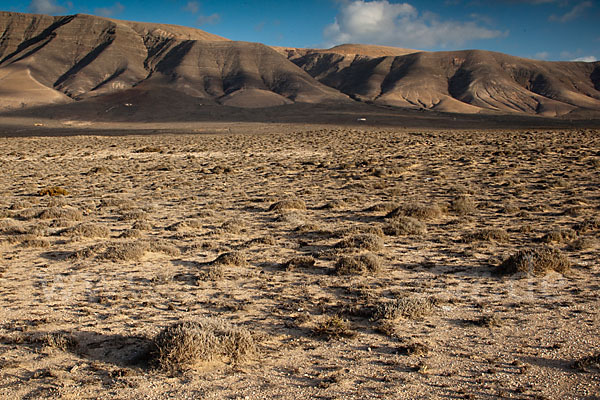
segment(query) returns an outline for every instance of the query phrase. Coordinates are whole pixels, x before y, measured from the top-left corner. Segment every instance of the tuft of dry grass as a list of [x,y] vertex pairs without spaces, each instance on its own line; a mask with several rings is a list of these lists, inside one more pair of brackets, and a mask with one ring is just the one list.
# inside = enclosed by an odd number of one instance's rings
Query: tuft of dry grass
[[394,218],[390,223],[384,226],[383,230],[386,235],[393,236],[398,236],[421,235],[427,233],[427,229],[426,224],[413,217],[399,216]]
[[239,234],[245,230],[246,229],[246,225],[244,221],[239,218],[235,218],[230,220],[226,221],[220,226],[219,231],[224,233],[235,234]]
[[314,327],[312,331],[315,336],[321,337],[327,340],[338,339],[345,337],[346,338],[350,338],[355,336],[355,332],[351,329],[350,324],[339,316],[335,315],[336,316],[331,316],[321,321]]
[[154,146],[147,146],[143,147],[134,151],[136,153],[162,153],[164,150],[162,148]]
[[491,241],[503,243],[509,241],[510,237],[506,230],[499,228],[487,228],[474,233],[468,234],[463,237],[463,241],[468,243],[475,241]]
[[581,234],[586,233],[590,231],[593,231],[600,230],[600,218],[589,218],[579,223],[574,226],[574,230]]
[[396,208],[388,213],[384,218],[394,218],[404,216],[412,217],[422,221],[425,220],[433,220],[441,218],[443,214],[442,208],[437,204],[429,204],[409,203]]
[[62,236],[72,237],[77,236],[87,238],[102,238],[110,236],[110,229],[102,225],[93,223],[83,223],[72,227],[61,230],[59,233]]
[[580,238],[575,240],[569,244],[568,249],[572,251],[580,251],[589,249],[595,247],[597,244],[597,240],[594,238],[583,237],[585,238]]
[[381,303],[376,305],[373,314],[373,320],[395,320],[403,318],[406,319],[418,319],[432,314],[435,309],[434,301],[430,298],[426,297],[403,297]]
[[66,332],[51,332],[45,334],[38,338],[38,342],[44,345],[49,347],[58,349],[62,351],[74,351],[78,346],[78,340],[72,335]]
[[133,222],[132,229],[133,229],[141,231],[147,231],[152,230],[153,227],[151,223],[146,221],[138,221],[140,220]]
[[496,273],[504,275],[522,273],[538,276],[542,276],[551,271],[555,271],[561,273],[568,271],[570,267],[570,262],[559,250],[547,247],[535,248],[522,250],[509,257],[496,268]]
[[134,242],[117,242],[108,245],[101,257],[104,259],[112,261],[139,261],[150,249],[149,243],[136,241]]
[[367,253],[366,254],[362,254],[350,256],[343,256],[339,258],[335,265],[335,272],[339,275],[362,275],[371,273],[372,274],[378,272],[381,268],[381,261],[375,254]]
[[155,240],[149,243],[149,251],[157,253],[161,253],[167,255],[175,257],[180,255],[181,251],[179,248],[168,241],[164,240]]
[[203,270],[199,277],[200,280],[207,281],[217,281],[222,280],[225,276],[225,270],[223,264],[214,264],[209,266]]
[[299,268],[310,268],[314,267],[316,260],[311,256],[297,256],[299,257],[294,257],[285,263],[285,268],[288,270],[293,270]]
[[83,219],[83,215],[81,211],[77,209],[73,208],[50,207],[44,210],[38,214],[38,218],[43,219],[48,219],[72,221],[79,221]]
[[300,199],[287,199],[276,202],[269,207],[268,211],[274,211],[297,210],[306,210],[306,205],[304,201]]
[[334,236],[339,237],[343,237],[352,235],[365,234],[370,234],[378,236],[382,238],[385,236],[383,230],[379,226],[371,225],[360,225],[354,226],[349,228],[340,230],[336,232],[334,232]]
[[466,320],[465,322],[470,325],[474,325],[476,326],[492,328],[493,327],[498,327],[502,325],[502,319],[495,314],[488,314],[475,319]]
[[65,196],[69,194],[69,192],[65,189],[61,187],[55,186],[51,186],[53,187],[47,187],[42,189],[38,191],[38,195],[41,196]]
[[146,212],[142,210],[136,209],[132,210],[126,210],[122,212],[119,218],[119,221],[143,221],[147,220],[148,216]]
[[403,344],[399,345],[397,349],[399,354],[404,355],[415,356],[419,357],[427,355],[431,351],[430,347],[425,344],[418,342],[412,342],[414,343]]
[[581,372],[596,372],[600,372],[600,352],[593,355],[583,357],[578,360],[574,361],[573,367]]
[[395,202],[386,202],[382,203],[379,203],[372,206],[364,210],[367,212],[383,212],[388,213],[400,207],[400,204],[399,204]]
[[212,263],[214,265],[221,265],[240,266],[244,266],[248,265],[244,253],[237,251],[233,251],[235,252],[230,252],[219,255]]
[[162,330],[154,339],[154,356],[157,366],[166,371],[175,372],[193,368],[215,361],[227,362],[236,364],[245,360],[257,352],[257,347],[254,339],[248,330],[234,325],[224,320],[216,318],[208,318],[196,321],[178,322]]
[[364,234],[359,234],[348,237],[343,239],[334,246],[337,248],[351,248],[367,250],[372,251],[379,251],[383,250],[384,246],[383,240],[380,236],[370,233],[366,233]]
[[21,246],[29,248],[46,248],[50,247],[50,242],[45,238],[41,238],[34,234],[26,234],[18,237],[18,241]]
[[577,234],[574,230],[570,229],[554,229],[544,235],[541,239],[542,242],[547,243],[553,243],[551,242],[560,243],[565,243],[572,240],[576,239]]
[[464,195],[460,195],[454,199],[451,203],[451,209],[455,214],[460,215],[465,215],[472,214],[476,209],[476,204],[470,196]]

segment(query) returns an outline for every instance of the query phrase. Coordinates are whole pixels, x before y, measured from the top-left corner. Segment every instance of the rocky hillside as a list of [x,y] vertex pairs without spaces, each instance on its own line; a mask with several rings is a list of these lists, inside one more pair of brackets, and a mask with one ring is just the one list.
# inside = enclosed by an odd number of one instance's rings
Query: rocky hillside
[[55,17],[40,15],[0,12],[0,109],[16,109],[55,104],[78,102],[100,104],[106,109],[119,105],[158,99],[167,107],[193,102],[192,107],[203,105],[224,105],[249,108],[275,106],[294,103],[346,103],[352,100],[384,106],[415,108],[458,113],[514,113],[549,116],[574,116],[600,113],[600,63],[535,61],[492,52],[475,50],[446,52],[431,52],[370,45],[343,45],[328,49],[273,48],[259,43],[236,42],[196,29],[170,25],[130,22],[85,15]]

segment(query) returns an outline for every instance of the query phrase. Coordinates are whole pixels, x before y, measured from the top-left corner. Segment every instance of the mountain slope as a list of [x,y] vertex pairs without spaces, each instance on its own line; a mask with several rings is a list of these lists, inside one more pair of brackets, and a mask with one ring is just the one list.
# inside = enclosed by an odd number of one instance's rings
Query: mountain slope
[[[270,106],[294,102],[347,101],[346,96],[319,83],[275,51],[262,44],[235,42],[195,29],[159,24],[148,24],[114,20],[86,15],[59,17],[12,13],[0,13],[0,72],[5,76],[11,76],[10,82],[6,79],[0,81],[0,106],[33,105],[80,100],[105,94],[125,91],[139,85],[149,90],[156,86],[155,91],[166,85],[191,95],[208,101],[245,107]],[[21,97],[12,89],[20,81],[24,86],[41,85],[47,90],[38,92],[34,101],[25,92]],[[7,71],[23,71],[19,76]]]
[[[82,102],[103,112],[132,104],[146,104],[145,115],[151,115],[157,107],[180,107],[193,109],[203,105],[224,105],[247,108],[279,106],[294,103],[347,103],[353,100],[379,105],[460,113],[516,113],[547,116],[585,116],[600,113],[600,63],[556,62],[535,61],[487,51],[473,50],[446,52],[430,52],[381,46],[349,44],[326,49],[302,49],[266,46],[258,43],[236,42],[196,29],[170,25],[122,21],[86,15],[54,16],[0,12],[0,110]],[[162,105],[154,104],[146,99],[161,99]]]
[[335,52],[310,53],[292,59],[295,63],[321,82],[337,89],[358,100],[393,106],[432,109],[443,111],[467,113],[486,112],[514,112],[552,116],[564,115],[577,109],[600,111],[600,63],[556,62],[535,61],[487,51],[470,50],[450,52],[420,52],[394,57],[345,56]]

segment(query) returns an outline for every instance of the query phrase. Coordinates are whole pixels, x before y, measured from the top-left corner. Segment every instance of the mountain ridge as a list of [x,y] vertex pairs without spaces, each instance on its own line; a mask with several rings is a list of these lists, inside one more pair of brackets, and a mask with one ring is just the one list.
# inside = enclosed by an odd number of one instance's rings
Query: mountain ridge
[[326,49],[304,49],[268,46],[258,43],[234,41],[196,29],[172,25],[124,21],[81,14],[54,17],[38,14],[0,12],[0,110],[91,101],[100,104],[99,98],[104,96],[116,102],[142,92],[163,91],[204,104],[251,108],[270,107],[295,103],[345,103],[357,101],[390,107],[408,108],[456,113],[511,113],[557,117],[600,112],[600,63],[538,61],[482,50],[434,52],[370,45],[348,44]]

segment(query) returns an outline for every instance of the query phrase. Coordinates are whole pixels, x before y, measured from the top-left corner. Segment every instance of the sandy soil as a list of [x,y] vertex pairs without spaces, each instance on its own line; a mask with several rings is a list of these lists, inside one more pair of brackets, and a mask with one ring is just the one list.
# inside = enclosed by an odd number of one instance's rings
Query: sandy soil
[[[451,398],[593,399],[600,393],[599,347],[600,132],[596,130],[464,131],[317,127],[301,129],[273,125],[257,133],[184,134],[112,137],[100,136],[0,138],[0,398],[129,399],[201,398],[206,399],[384,399]],[[179,321],[199,321],[219,317],[250,333],[258,346],[247,360],[236,362],[223,358],[167,372],[152,359],[153,340],[162,329]],[[493,273],[505,259],[523,249],[554,248],[571,263],[564,273],[498,275]],[[370,259],[364,269],[344,272],[342,267]],[[235,255],[233,263],[219,263],[214,260],[226,253]]]

